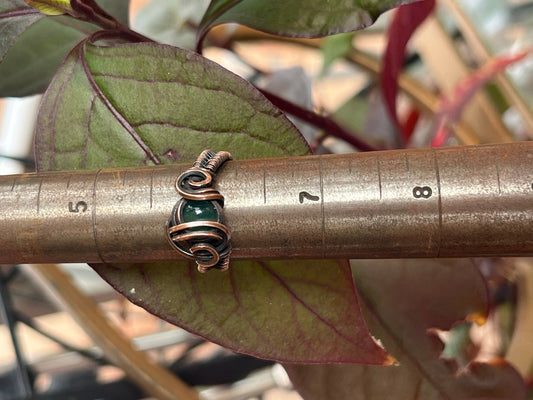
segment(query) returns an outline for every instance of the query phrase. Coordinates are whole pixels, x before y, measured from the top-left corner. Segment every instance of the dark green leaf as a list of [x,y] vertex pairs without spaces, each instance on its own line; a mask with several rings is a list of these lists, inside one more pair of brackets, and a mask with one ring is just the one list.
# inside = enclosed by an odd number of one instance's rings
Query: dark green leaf
[[130,0],[96,0],[99,6],[101,7],[124,25],[128,26],[129,22],[129,8]]
[[25,31],[28,27],[44,17],[40,12],[26,5],[23,0],[0,0],[0,63],[3,61],[8,51],[20,34]]
[[[62,61],[70,50],[86,36],[98,30],[96,26],[78,21],[66,16],[54,17],[46,17],[34,8],[28,6],[21,0],[0,0],[0,77],[0,97],[19,96],[25,96],[43,92],[46,88]],[[129,0],[102,0],[98,2],[109,12],[123,22],[127,22],[128,18]]]
[[199,34],[200,38],[213,26],[221,23],[236,22],[262,31],[286,36],[305,37],[319,37],[361,29],[372,24],[380,14],[391,8],[418,0],[328,0],[294,0],[289,3],[285,0],[212,0],[210,5],[203,18]]
[[331,36],[326,38],[322,44],[323,64],[321,73],[327,72],[330,66],[338,59],[346,56],[353,48],[352,44],[354,37],[354,33],[352,32],[350,33],[345,33]]
[[[0,75],[4,78],[0,79],[0,97],[14,97],[31,95],[41,93],[45,90],[64,57],[85,35],[79,31],[58,23],[55,18],[46,17],[41,19],[36,23],[28,27],[18,38],[7,54],[0,66]],[[60,17],[65,20],[70,17]]]
[[[38,121],[36,151],[40,170],[98,168],[108,166],[135,166],[193,160],[205,148],[230,151],[236,159],[308,154],[307,144],[291,123],[250,84],[195,53],[168,46],[152,44],[122,45],[107,48],[82,43],[67,59],[44,97]],[[233,262],[229,272],[201,274],[188,261],[135,265],[93,265],[97,272],[127,297],[159,316],[222,345],[261,357],[288,361],[385,363],[387,355],[370,337],[359,310],[349,268],[345,261],[303,261]]]

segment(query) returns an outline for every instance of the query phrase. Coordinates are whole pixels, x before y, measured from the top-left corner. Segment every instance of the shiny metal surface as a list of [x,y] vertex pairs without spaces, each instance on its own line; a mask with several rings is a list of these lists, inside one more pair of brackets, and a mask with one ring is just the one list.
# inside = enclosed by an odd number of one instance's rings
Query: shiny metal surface
[[[217,175],[216,187],[225,197],[224,217],[232,234],[233,258],[320,258],[324,257],[373,258],[505,256],[533,256],[533,141],[509,144],[433,149],[419,149],[338,155],[226,162]],[[165,224],[174,205],[179,198],[174,185],[176,179],[189,165],[176,165],[144,168],[17,175],[0,177],[0,263],[90,262],[149,261],[175,259],[180,257],[166,239]]]

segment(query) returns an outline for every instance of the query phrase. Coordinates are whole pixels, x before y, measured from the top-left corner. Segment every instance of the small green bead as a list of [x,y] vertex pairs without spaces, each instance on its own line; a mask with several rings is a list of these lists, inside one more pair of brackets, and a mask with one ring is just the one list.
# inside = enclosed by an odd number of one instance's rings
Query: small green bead
[[182,213],[181,217],[183,222],[208,221],[218,221],[218,212],[217,210],[211,201],[201,200],[202,201],[194,200],[188,200],[185,204],[182,209]]

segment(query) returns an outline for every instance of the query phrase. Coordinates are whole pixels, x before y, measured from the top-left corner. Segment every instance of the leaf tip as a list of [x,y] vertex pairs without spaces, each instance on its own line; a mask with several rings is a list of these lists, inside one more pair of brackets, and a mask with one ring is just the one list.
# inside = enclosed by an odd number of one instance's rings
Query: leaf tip
[[475,313],[467,315],[466,320],[466,321],[475,323],[480,326],[485,324],[487,320],[487,316],[482,313]]
[[384,361],[382,365],[385,366],[398,366],[399,364],[399,363],[392,355],[388,354],[387,354]]

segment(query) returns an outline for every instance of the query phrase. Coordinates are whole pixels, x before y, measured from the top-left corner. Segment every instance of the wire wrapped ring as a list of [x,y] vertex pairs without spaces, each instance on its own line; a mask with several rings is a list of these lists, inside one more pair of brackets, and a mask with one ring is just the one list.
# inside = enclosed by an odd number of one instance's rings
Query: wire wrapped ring
[[204,150],[192,166],[178,177],[175,184],[176,189],[182,198],[175,205],[166,226],[167,236],[172,246],[184,256],[191,259],[195,259],[200,272],[206,272],[211,269],[228,270],[231,250],[230,240],[231,236],[228,228],[224,225],[223,216],[224,197],[212,186],[216,172],[223,163],[231,159],[231,153],[224,151],[216,153],[210,150]]

